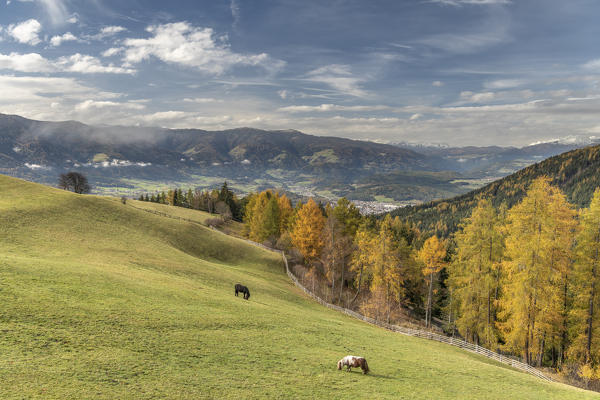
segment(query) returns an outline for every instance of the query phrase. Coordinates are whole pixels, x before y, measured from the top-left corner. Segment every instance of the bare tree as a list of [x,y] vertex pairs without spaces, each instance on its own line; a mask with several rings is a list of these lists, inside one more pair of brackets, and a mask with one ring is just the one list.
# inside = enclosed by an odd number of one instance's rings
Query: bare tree
[[58,187],[62,189],[72,191],[76,193],[81,194],[89,193],[91,188],[90,187],[87,179],[83,174],[76,172],[69,172],[65,174],[61,174],[59,178]]
[[232,214],[230,208],[226,203],[222,201],[218,201],[215,205],[215,210],[217,214],[220,214],[225,221],[228,221],[232,219]]

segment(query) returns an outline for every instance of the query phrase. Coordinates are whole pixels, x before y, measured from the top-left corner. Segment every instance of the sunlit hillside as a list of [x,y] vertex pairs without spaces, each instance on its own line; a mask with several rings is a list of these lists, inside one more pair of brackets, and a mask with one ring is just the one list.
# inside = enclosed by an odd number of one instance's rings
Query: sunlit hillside
[[[280,256],[202,226],[199,212],[154,204],[157,214],[135,208],[142,206],[131,201],[123,205],[119,199],[77,195],[0,175],[0,383],[0,398],[349,398],[430,399],[563,399],[596,398],[595,394],[556,383],[549,383],[453,347],[385,331],[325,308],[305,297],[286,277]],[[336,361],[349,353],[367,357],[372,374],[336,371]],[[248,301],[234,295],[234,283],[247,284],[252,294]]]

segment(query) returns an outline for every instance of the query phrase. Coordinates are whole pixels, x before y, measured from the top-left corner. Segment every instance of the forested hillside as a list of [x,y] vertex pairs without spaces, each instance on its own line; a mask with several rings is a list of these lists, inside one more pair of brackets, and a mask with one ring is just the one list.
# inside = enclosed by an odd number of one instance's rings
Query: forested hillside
[[600,146],[591,146],[582,149],[578,149],[555,156],[526,168],[474,191],[446,200],[436,201],[399,209],[392,212],[392,216],[398,216],[402,219],[411,222],[423,231],[435,233],[442,236],[447,236],[458,229],[459,223],[470,214],[480,197],[489,198],[495,207],[499,207],[504,203],[508,209],[521,200],[527,188],[535,178],[542,176],[549,176],[552,184],[559,187],[565,194],[570,202],[578,207],[583,207],[588,205],[596,187],[600,186]]

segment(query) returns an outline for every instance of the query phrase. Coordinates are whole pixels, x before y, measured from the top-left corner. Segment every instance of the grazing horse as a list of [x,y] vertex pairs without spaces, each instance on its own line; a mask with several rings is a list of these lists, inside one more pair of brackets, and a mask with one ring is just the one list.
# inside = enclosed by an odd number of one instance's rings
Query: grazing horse
[[352,367],[361,368],[363,372],[363,374],[367,374],[369,372],[369,368],[367,362],[365,358],[348,355],[337,362],[337,367],[340,371],[344,365],[347,366],[347,371],[350,372]]
[[238,283],[238,284],[235,285],[235,296],[238,296],[239,291],[240,292],[244,295],[244,299],[247,300],[249,299],[250,295],[249,289],[245,286],[242,285]]

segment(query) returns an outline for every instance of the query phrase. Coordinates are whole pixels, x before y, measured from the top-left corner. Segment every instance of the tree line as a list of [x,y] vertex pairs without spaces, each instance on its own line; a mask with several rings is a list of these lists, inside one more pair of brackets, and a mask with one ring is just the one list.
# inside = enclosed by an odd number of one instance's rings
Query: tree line
[[141,194],[138,200],[170,205],[203,211],[214,214],[219,214],[225,220],[231,220],[242,221],[246,199],[238,197],[228,186],[227,182],[224,182],[220,189],[206,190],[197,189],[193,190],[190,188],[186,190],[180,188],[176,188],[161,192],[148,194],[149,193]]
[[248,237],[252,240],[287,251],[294,271],[307,286],[330,302],[357,309],[368,316],[387,322],[399,321],[408,314],[425,317],[427,324],[431,324],[432,316],[441,314],[444,295],[440,291],[439,273],[447,263],[446,242],[434,237],[425,239],[415,227],[389,215],[382,219],[361,215],[357,207],[343,197],[335,204],[317,204],[313,199],[293,205],[284,193],[268,190],[249,195],[244,214],[244,221]]
[[530,365],[552,367],[565,374],[588,381],[600,379],[600,189],[595,190],[588,207],[577,210],[547,176],[534,179],[520,201],[509,208],[505,203],[495,207],[490,198],[480,197],[469,216],[462,221],[457,232],[447,239],[422,234],[414,225],[388,215],[382,218],[361,216],[356,207],[343,197],[335,204],[320,206],[312,200],[294,206],[284,194],[268,191],[249,195],[244,213],[244,221],[249,238],[287,251],[295,262],[294,271],[304,284],[331,302],[356,309],[368,316],[387,322],[397,322],[409,315],[423,319],[426,326],[441,325],[450,333],[491,349],[520,357]]
[[434,233],[441,237],[449,237],[457,231],[462,220],[470,215],[473,209],[477,205],[479,196],[489,198],[495,207],[500,207],[504,203],[510,208],[522,200],[528,188],[535,179],[542,176],[551,177],[551,184],[560,188],[570,202],[578,207],[587,207],[590,203],[595,188],[600,187],[600,176],[597,172],[600,167],[600,146],[592,146],[575,150],[552,157],[527,167],[515,173],[491,183],[479,189],[453,198],[433,201],[414,206],[399,208],[391,214],[413,223],[423,232]]
[[542,177],[533,181],[522,200],[510,209],[503,207],[495,208],[489,199],[480,199],[472,214],[462,223],[459,232],[454,236],[455,250],[449,267],[448,287],[451,299],[448,304],[448,311],[454,313],[453,323],[461,334],[467,339],[493,349],[501,349],[521,356],[527,363],[538,366],[550,366],[569,374],[577,373],[587,380],[600,378],[600,281],[600,189],[596,189],[588,207],[577,211],[558,188],[551,185],[549,178]]

